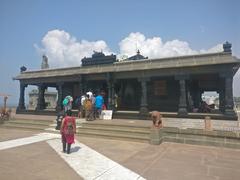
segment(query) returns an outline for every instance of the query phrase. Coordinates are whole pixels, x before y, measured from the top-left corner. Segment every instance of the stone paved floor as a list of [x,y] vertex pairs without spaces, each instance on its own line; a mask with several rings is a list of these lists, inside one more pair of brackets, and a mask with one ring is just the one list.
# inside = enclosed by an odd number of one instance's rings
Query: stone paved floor
[[[240,176],[240,150],[201,146],[169,143],[164,143],[160,145],[156,146],[145,143],[140,143],[112,140],[77,137],[79,141],[111,159],[139,174],[146,179],[155,180],[161,179],[170,180],[194,180],[206,180],[210,179],[223,180],[238,180]],[[81,179],[57,154],[46,142],[40,142],[38,143],[22,146],[0,151],[0,179],[56,179]],[[3,141],[20,137],[28,137],[37,133],[35,132],[11,129],[7,130],[0,127],[0,141]]]
[[[0,151],[0,180],[29,180],[57,179],[61,180],[68,179],[78,180],[82,179],[56,154],[54,150],[50,148],[46,142],[41,142],[32,144],[21,146]],[[0,142],[11,140],[19,138],[30,137],[42,131],[33,131],[13,129],[0,128]]]

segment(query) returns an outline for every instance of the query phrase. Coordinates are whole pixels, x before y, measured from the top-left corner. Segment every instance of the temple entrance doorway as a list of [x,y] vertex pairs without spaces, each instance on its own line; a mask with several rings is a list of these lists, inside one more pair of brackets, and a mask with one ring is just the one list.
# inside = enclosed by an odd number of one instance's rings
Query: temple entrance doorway
[[141,93],[141,88],[140,83],[136,80],[138,79],[121,79],[120,81],[119,79],[115,85],[115,92],[118,97],[118,110],[133,111],[138,111],[140,107]]

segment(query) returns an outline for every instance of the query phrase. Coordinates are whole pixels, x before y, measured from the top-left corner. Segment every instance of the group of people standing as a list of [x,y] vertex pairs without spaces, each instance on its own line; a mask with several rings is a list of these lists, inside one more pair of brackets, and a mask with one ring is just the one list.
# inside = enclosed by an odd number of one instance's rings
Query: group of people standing
[[103,109],[106,109],[106,107],[104,103],[104,93],[99,93],[96,97],[95,94],[90,91],[85,94],[81,96],[81,98],[80,102],[81,102],[78,106],[78,111],[79,109],[78,116],[79,117],[86,118],[87,121],[96,120],[94,119],[100,118],[101,113]]

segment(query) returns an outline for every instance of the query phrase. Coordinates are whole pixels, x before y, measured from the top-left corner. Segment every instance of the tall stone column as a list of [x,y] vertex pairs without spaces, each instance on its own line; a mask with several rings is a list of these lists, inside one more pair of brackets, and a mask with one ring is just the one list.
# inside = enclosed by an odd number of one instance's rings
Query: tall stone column
[[62,106],[63,96],[63,85],[64,83],[63,82],[60,82],[58,83],[57,84],[58,97],[56,110],[57,108],[58,112],[60,110],[62,110]]
[[45,90],[46,88],[44,84],[39,84],[38,87],[38,98],[36,110],[41,110],[45,109],[45,101],[44,96]]
[[25,93],[25,89],[27,86],[28,85],[21,82],[20,83],[20,94],[19,101],[17,109],[17,111],[21,110],[25,110],[26,109],[25,104],[25,97],[24,99]]
[[114,87],[113,83],[114,85],[113,76],[111,73],[108,73],[107,76],[107,81],[108,95],[108,109],[114,110],[112,109],[114,109],[113,106],[114,108],[113,103],[113,97],[114,97],[113,95],[114,91],[113,93],[114,89]]
[[148,109],[147,93],[147,82],[151,79],[147,78],[139,78],[138,80],[141,84],[141,99],[140,110],[140,114],[143,115],[148,115],[149,112]]
[[219,110],[224,113],[225,109],[225,100],[224,89],[220,89],[222,90],[219,90]]
[[233,77],[231,76],[226,76],[225,79],[225,114],[227,115],[236,116],[236,113],[233,108],[234,108],[233,95],[233,88],[232,90],[233,82]]
[[187,104],[186,89],[186,79],[188,79],[188,76],[182,76],[184,75],[180,76],[182,75],[175,77],[175,79],[179,80],[180,90],[179,104],[178,109],[178,115],[181,116],[186,116],[188,113],[187,108]]
[[81,77],[79,80],[79,85],[80,95],[82,96],[84,92],[83,83],[83,79]]

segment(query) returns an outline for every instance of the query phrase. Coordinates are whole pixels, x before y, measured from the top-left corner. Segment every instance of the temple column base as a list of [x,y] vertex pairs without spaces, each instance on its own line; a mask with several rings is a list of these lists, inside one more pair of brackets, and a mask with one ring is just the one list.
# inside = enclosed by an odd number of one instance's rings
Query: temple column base
[[147,116],[148,118],[149,112],[147,107],[141,107],[139,113],[139,118],[142,119],[146,119]]
[[229,116],[237,116],[237,113],[232,109],[225,109],[224,115]]
[[26,110],[26,107],[24,106],[19,107],[19,105],[16,110],[17,111]]
[[178,111],[178,116],[180,117],[184,117],[188,115],[188,112],[186,108],[179,108]]

